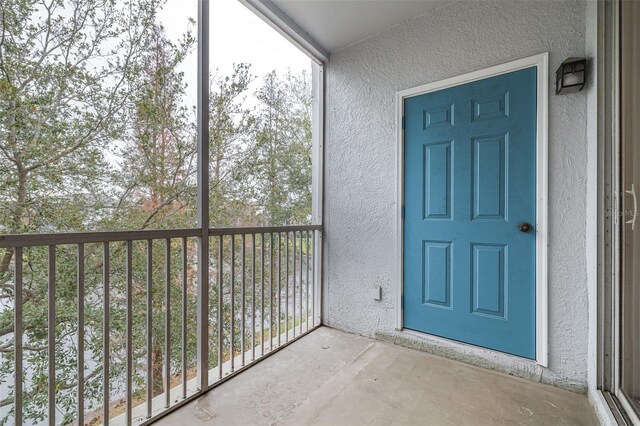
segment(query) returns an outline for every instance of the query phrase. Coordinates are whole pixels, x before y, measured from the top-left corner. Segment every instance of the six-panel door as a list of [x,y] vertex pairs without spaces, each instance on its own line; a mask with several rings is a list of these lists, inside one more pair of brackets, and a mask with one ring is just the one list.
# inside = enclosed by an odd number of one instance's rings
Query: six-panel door
[[535,359],[535,297],[536,142],[536,67],[525,69],[405,99],[404,164],[404,253],[403,324],[407,328],[529,358]]

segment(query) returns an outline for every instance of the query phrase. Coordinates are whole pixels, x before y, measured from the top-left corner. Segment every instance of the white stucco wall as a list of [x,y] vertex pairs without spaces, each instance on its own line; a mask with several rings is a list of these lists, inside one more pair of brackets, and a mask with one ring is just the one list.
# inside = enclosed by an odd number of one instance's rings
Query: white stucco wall
[[[396,144],[395,91],[431,82],[543,52],[550,51],[549,149],[549,368],[537,371],[538,379],[576,390],[586,390],[589,338],[587,255],[591,241],[586,238],[587,203],[594,204],[587,196],[588,171],[594,168],[588,161],[587,136],[587,106],[589,91],[571,95],[554,96],[553,72],[565,58],[585,55],[585,31],[586,5],[584,1],[485,1],[451,3],[333,54],[327,67],[326,94],[325,184],[325,264],[323,284],[323,320],[329,326],[372,337],[394,332],[395,323],[395,289],[397,285],[395,247],[396,230],[395,157]],[[373,301],[372,288],[382,286],[382,301]]]
[[[596,0],[587,0],[585,26],[586,30],[585,45],[585,54],[590,60],[590,71],[589,91],[587,95],[587,155],[586,224],[587,228],[586,235],[586,258],[597,260],[598,220],[598,175],[598,170],[597,97],[598,93],[596,89],[597,79],[597,67],[598,5]],[[596,389],[597,383],[597,267],[597,261],[587,261],[588,298],[589,308],[589,333],[588,382],[590,390]]]

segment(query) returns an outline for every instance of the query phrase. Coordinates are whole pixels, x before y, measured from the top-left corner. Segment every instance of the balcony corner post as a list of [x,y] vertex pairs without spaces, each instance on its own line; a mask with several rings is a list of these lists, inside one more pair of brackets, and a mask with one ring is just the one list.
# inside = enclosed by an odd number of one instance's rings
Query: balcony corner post
[[198,241],[197,279],[197,299],[198,303],[197,322],[197,368],[198,386],[200,393],[207,390],[209,381],[208,377],[209,335],[208,331],[209,291],[209,153],[209,8],[209,0],[198,0],[198,36],[197,45],[198,67],[197,122],[197,195],[198,227],[201,231]]

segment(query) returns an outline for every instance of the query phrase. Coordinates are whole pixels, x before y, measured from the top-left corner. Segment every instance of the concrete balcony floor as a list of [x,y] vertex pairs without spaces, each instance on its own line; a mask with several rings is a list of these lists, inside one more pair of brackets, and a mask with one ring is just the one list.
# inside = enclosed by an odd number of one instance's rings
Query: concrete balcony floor
[[368,425],[372,424],[473,425],[594,425],[598,422],[586,396],[532,382],[410,349],[321,327],[156,423],[160,425],[256,425],[277,424]]

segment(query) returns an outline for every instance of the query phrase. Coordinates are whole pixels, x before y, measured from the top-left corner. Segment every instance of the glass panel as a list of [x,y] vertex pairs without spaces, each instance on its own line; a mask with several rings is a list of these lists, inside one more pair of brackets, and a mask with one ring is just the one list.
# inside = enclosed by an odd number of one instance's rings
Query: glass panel
[[566,74],[564,77],[564,86],[568,87],[569,86],[577,85],[582,83],[584,78],[582,72],[574,72],[576,73]]
[[622,72],[622,134],[623,188],[624,192],[623,203],[624,220],[622,235],[622,247],[623,275],[621,300],[622,305],[621,364],[621,389],[636,411],[640,413],[640,221],[638,217],[638,196],[640,196],[640,122],[637,118],[640,114],[640,80],[636,77],[640,71],[640,28],[637,24],[640,19],[640,2],[621,2],[622,32],[621,44]]

